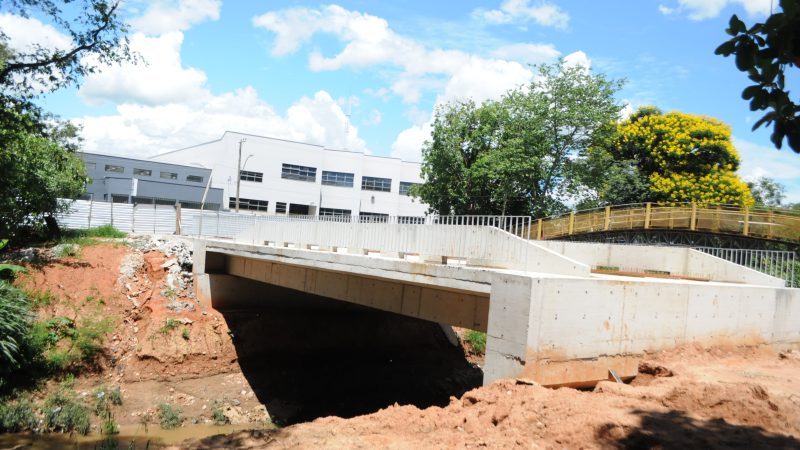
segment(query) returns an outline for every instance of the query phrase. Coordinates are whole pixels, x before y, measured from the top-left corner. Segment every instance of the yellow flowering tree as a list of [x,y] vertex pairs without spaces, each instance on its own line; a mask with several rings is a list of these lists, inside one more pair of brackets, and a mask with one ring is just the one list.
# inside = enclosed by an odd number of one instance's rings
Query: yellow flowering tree
[[713,118],[677,112],[662,113],[659,109],[652,107],[643,107],[618,126],[618,138],[610,150],[615,159],[633,162],[643,177],[649,180],[649,194],[647,200],[668,204],[695,202],[705,205],[712,204],[726,204],[753,205],[753,198],[746,183],[735,173],[740,163],[739,155],[731,142],[730,128],[722,122]]

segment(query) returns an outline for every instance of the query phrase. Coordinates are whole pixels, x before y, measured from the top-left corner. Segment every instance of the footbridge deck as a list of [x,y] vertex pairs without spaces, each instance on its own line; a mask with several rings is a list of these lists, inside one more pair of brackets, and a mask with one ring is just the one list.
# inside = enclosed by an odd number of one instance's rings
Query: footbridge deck
[[[635,376],[640,353],[670,348],[687,342],[747,344],[765,343],[786,346],[800,343],[800,290],[783,288],[784,281],[691,249],[529,241],[489,223],[467,224],[464,220],[423,224],[402,223],[401,219],[379,224],[285,219],[261,222],[230,240],[198,239],[195,246],[195,276],[199,299],[214,306],[245,297],[254,302],[264,301],[261,287],[274,286],[436,322],[487,332],[484,382],[507,377],[526,377],[546,385],[583,385],[607,378],[611,368],[623,377]],[[592,267],[613,265],[672,274],[667,278],[641,278],[594,273]]]

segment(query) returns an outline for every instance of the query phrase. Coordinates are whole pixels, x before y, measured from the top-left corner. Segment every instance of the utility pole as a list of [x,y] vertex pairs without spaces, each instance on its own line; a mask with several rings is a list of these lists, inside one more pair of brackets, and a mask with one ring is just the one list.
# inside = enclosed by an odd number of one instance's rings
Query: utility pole
[[239,212],[240,196],[241,168],[241,164],[242,148],[243,143],[246,142],[246,138],[242,138],[239,142],[237,170],[236,196],[235,209],[236,214]]

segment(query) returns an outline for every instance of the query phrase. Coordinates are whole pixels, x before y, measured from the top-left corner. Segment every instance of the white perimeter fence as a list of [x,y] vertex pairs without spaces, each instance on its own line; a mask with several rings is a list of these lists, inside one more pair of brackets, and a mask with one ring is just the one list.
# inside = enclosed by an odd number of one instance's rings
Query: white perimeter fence
[[[109,224],[124,232],[163,234],[180,234],[186,236],[200,236],[232,239],[261,224],[296,222],[366,223],[396,225],[453,225],[488,226],[501,229],[518,236],[528,236],[532,221],[529,216],[434,216],[417,217],[409,216],[300,216],[244,214],[224,211],[202,211],[194,209],[178,208],[171,205],[133,204],[78,200],[73,202],[69,210],[57,218],[61,226],[72,229],[85,229]],[[796,253],[792,251],[716,249],[712,248],[695,248],[704,252],[785,280],[790,288],[795,286],[797,259]],[[389,230],[397,227],[375,227],[373,233],[382,237],[381,241],[391,240]],[[298,232],[305,227],[298,227]]]

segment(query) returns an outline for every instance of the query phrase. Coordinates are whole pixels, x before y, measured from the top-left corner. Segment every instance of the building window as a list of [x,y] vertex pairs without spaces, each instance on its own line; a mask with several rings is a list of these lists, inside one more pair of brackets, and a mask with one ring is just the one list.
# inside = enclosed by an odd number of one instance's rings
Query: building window
[[409,182],[405,182],[401,181],[399,185],[399,195],[404,196],[409,196],[410,194],[410,189],[414,186],[419,184],[417,183]]
[[148,169],[143,169],[135,168],[133,169],[133,173],[134,175],[145,176],[150,176],[152,175],[152,171]]
[[192,182],[196,182],[201,183],[205,180],[204,179],[202,176],[194,175],[187,175],[186,180],[187,181]]
[[86,168],[87,172],[92,171],[94,171],[96,168],[96,163],[85,163]]
[[323,208],[319,208],[319,216],[350,216],[352,212],[351,210],[345,209]]
[[128,201],[129,197],[125,195],[116,195],[112,194],[111,197],[113,203],[128,203]]
[[123,166],[113,165],[108,164],[106,165],[105,166],[105,171],[108,172],[120,173],[124,173],[124,168]]
[[284,202],[276,202],[276,211],[274,211],[278,214],[285,214],[287,210],[287,204]]
[[[246,210],[267,212],[268,208],[268,201],[242,198],[239,198],[239,210]],[[236,209],[236,197],[229,197],[229,209]]]
[[391,179],[385,178],[372,177],[362,176],[362,190],[366,190],[386,192],[391,192]]
[[316,168],[283,163],[282,166],[281,178],[302,181],[315,182],[316,178]]
[[335,172],[329,171],[322,171],[322,179],[321,183],[324,185],[336,186],[345,187],[353,187],[354,181],[354,174],[350,173]]
[[263,173],[259,172],[243,171],[243,169],[240,173],[240,180],[244,181],[259,182],[263,182]]
[[177,178],[177,173],[171,172],[160,172],[160,178],[167,179],[171,179],[176,180]]

